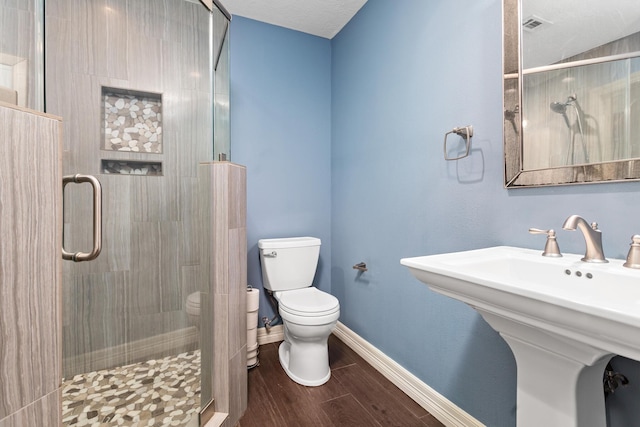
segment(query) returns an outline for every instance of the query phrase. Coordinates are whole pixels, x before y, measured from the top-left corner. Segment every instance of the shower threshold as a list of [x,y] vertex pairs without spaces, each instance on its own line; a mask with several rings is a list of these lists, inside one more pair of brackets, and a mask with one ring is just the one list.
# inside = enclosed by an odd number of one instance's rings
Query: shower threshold
[[63,382],[63,390],[62,421],[65,426],[186,426],[191,419],[197,419],[200,408],[200,349],[172,356],[128,365],[121,367],[80,374]]

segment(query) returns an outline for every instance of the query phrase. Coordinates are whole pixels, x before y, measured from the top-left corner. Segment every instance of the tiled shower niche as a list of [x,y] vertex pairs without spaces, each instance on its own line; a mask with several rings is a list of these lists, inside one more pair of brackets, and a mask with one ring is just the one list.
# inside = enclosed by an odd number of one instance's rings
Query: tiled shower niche
[[158,154],[163,153],[162,138],[162,99],[160,94],[108,87],[102,87],[102,110],[104,119],[103,126],[104,141],[103,150],[112,151],[149,153]]
[[149,162],[114,160],[103,159],[101,165],[101,172],[104,174],[137,175],[152,176],[162,176],[162,162]]

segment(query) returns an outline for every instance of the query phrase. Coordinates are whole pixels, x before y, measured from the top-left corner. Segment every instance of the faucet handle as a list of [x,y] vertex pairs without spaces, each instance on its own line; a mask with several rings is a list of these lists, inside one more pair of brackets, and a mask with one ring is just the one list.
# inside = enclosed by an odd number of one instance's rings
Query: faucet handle
[[590,225],[593,230],[596,231],[600,231],[598,227],[598,223],[596,222],[592,222]]
[[630,244],[630,248],[627,257],[626,262],[622,265],[625,267],[637,269],[640,269],[640,235],[632,235],[632,243]]
[[545,230],[534,228],[529,228],[529,234],[546,234],[547,238],[544,250],[541,256],[554,257],[562,257],[557,241],[556,237],[556,233],[554,229]]
[[529,233],[532,234],[549,234],[549,232],[553,231],[555,234],[555,231],[553,230],[544,230],[536,228],[529,228]]

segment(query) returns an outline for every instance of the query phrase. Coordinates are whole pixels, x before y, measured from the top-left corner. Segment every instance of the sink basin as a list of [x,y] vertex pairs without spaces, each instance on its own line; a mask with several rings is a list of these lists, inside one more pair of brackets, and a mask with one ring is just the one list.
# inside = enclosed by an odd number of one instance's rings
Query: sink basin
[[401,263],[409,268],[412,274],[436,292],[464,302],[476,309],[489,324],[500,333],[513,351],[518,368],[518,401],[517,414],[518,426],[606,426],[602,377],[607,362],[615,353],[640,361],[640,271],[621,267],[624,261],[611,259],[605,265],[581,262],[582,255],[566,254],[561,258],[542,257],[540,251],[504,246],[470,251],[402,259]]

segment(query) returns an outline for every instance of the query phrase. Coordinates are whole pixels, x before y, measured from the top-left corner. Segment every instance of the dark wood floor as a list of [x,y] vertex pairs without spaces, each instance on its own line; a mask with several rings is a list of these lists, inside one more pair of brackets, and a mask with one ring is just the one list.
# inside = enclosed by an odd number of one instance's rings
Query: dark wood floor
[[260,365],[249,372],[249,385],[248,408],[236,427],[282,427],[331,426],[340,427],[351,426],[358,427],[419,426],[440,427],[444,425],[408,397],[343,343],[332,335],[329,340],[329,355],[332,375],[330,381],[319,387],[304,387],[290,380],[281,367],[278,358],[278,342],[261,346],[259,357]]

